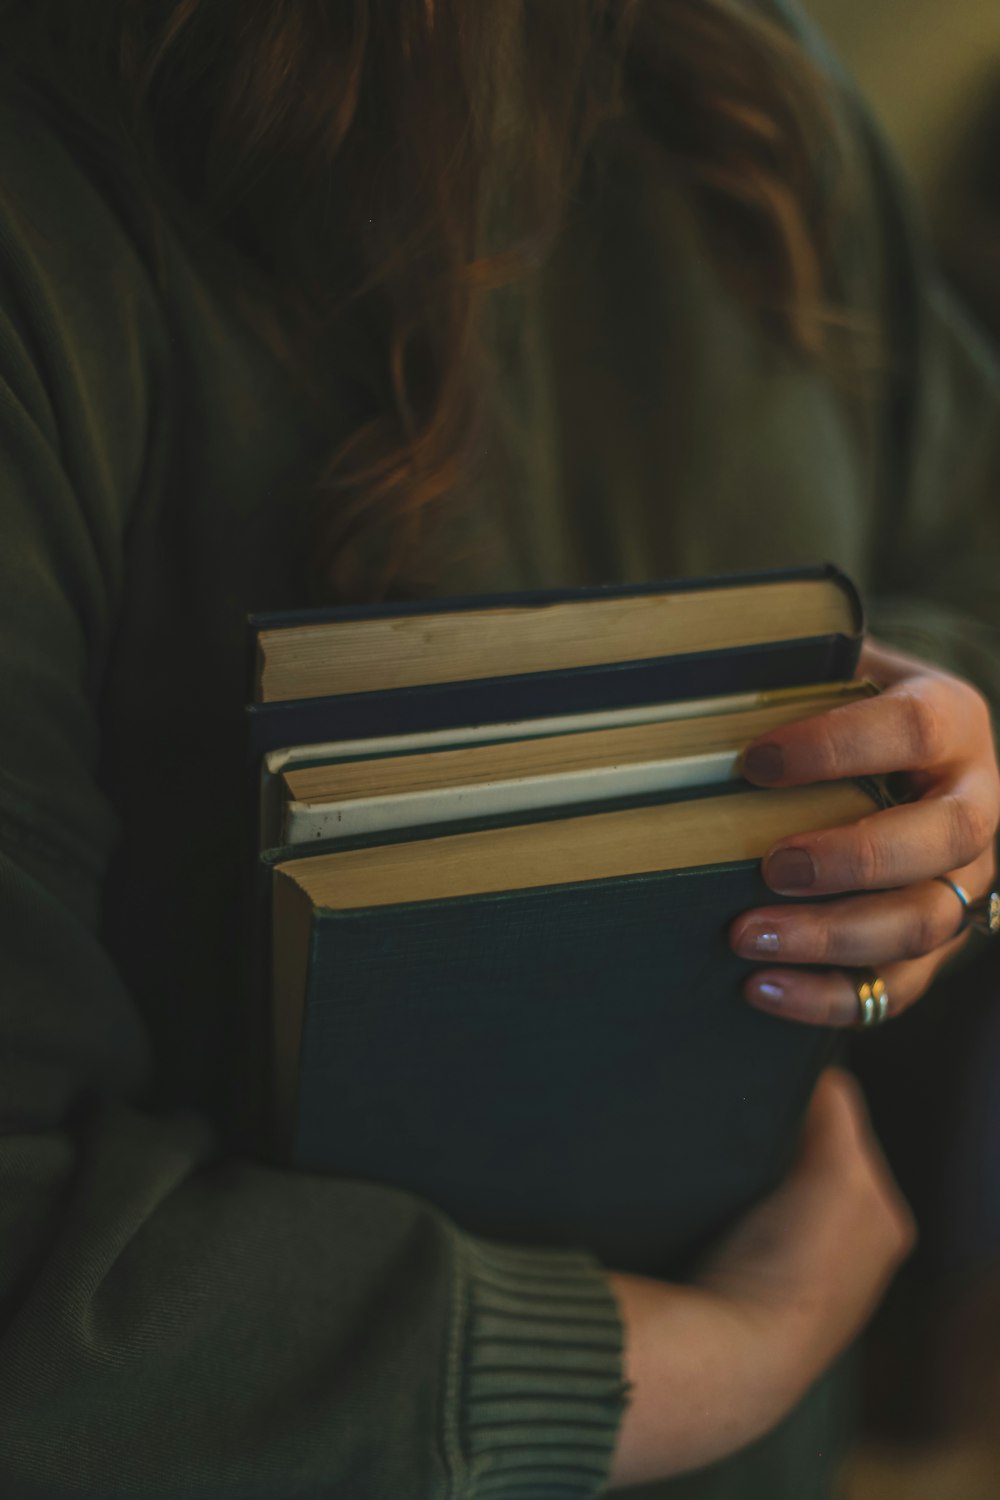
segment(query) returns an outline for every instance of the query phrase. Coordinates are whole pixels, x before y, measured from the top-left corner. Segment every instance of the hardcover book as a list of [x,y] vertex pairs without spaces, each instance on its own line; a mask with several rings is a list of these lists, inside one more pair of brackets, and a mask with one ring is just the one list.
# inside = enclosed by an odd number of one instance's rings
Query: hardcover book
[[739,980],[749,967],[730,952],[725,932],[738,912],[777,899],[763,887],[758,862],[776,838],[860,819],[881,804],[879,788],[847,782],[786,791],[751,790],[737,775],[741,748],[771,727],[829,709],[874,689],[854,679],[863,623],[856,591],[833,568],[791,574],[266,617],[251,621],[254,702],[249,719],[258,855],[255,975],[267,1026],[270,1153],[291,1165],[391,1184],[426,1197],[474,1232],[519,1243],[585,1245],[616,1267],[672,1276],[785,1169],[810,1091],[835,1042],[830,1033],[766,1017],[739,998]]
[[781,1175],[812,1085],[832,1049],[830,1033],[774,1019],[747,1006],[737,991],[747,965],[730,953],[725,936],[729,921],[755,903],[772,900],[759,875],[759,858],[778,836],[852,821],[876,806],[866,788],[844,783],[789,792],[744,791],[279,860],[274,865],[273,922],[274,1077],[279,1139],[287,1158],[301,1166],[391,1183],[427,1197],[475,1232],[525,1243],[587,1245],[615,1268],[676,1276],[700,1247]]
[[[255,615],[249,621],[251,667],[248,746],[252,767],[269,751],[288,746],[541,718],[778,689],[848,679],[854,674],[864,623],[858,592],[843,574],[829,566],[767,574],[457,600]],[[394,664],[397,648],[406,664]]]

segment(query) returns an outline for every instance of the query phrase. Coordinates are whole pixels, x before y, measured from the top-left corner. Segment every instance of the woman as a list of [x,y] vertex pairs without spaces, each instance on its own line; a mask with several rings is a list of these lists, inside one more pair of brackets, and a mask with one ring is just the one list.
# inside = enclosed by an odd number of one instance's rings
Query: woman
[[683,1288],[607,1273],[587,1255],[488,1245],[404,1193],[262,1168],[245,1152],[239,917],[244,611],[309,602],[720,571],[831,558],[865,585],[877,633],[940,665],[869,648],[869,670],[895,685],[879,700],[777,735],[747,763],[748,776],[775,783],[876,771],[906,772],[913,800],[854,831],[798,839],[764,866],[772,886],[800,895],[859,890],[827,906],[744,914],[731,940],[759,961],[747,999],[803,1021],[854,1022],[854,966],[878,968],[897,1011],[915,1000],[952,949],[962,910],[943,873],[980,895],[991,881],[998,781],[985,698],[1000,701],[995,571],[998,386],[985,357],[933,284],[888,163],[844,81],[794,17],[761,5],[687,0],[497,0],[158,0],[81,8],[70,0],[6,0],[1,152],[0,676],[7,713],[0,757],[3,1181],[0,1489],[8,1496],[580,1497],[634,1483],[647,1495],[820,1496],[828,1491],[837,1402],[825,1372],[859,1329],[911,1239],[909,1221],[843,1076],[820,1083],[794,1171]]

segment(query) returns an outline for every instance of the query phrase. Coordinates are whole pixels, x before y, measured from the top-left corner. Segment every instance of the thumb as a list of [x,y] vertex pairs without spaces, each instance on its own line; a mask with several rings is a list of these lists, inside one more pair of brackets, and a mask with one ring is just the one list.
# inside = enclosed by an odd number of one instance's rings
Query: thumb
[[814,1089],[804,1124],[799,1146],[798,1167],[809,1171],[842,1168],[850,1157],[855,1157],[874,1144],[868,1110],[860,1087],[852,1075],[842,1068],[830,1067],[821,1074]]

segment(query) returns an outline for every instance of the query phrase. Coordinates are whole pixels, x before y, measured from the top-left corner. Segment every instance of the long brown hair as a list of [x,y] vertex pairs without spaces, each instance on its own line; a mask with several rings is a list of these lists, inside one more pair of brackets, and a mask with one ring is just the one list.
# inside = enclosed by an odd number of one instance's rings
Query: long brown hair
[[322,545],[312,554],[335,597],[376,597],[391,592],[426,515],[463,484],[473,462],[487,384],[483,310],[490,292],[539,263],[561,224],[589,147],[608,123],[630,116],[691,193],[709,250],[726,279],[803,359],[822,359],[829,316],[825,270],[835,194],[821,190],[820,162],[836,182],[836,134],[823,79],[782,26],[738,0],[142,0],[105,0],[96,8],[71,0],[1,0],[8,53],[30,71],[44,57],[48,82],[98,135],[128,139],[164,204],[283,355],[320,380],[325,356],[350,330],[353,370],[346,401],[352,429],[326,463],[315,487]]

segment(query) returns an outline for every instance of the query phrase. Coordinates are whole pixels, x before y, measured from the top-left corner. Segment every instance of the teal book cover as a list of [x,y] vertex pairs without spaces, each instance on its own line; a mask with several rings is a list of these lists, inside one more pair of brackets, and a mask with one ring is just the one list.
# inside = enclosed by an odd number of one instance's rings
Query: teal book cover
[[[729,951],[726,928],[741,911],[776,898],[764,888],[756,860],[723,865],[355,910],[275,904],[285,952],[285,991],[299,989],[302,1030],[279,1069],[294,1074],[294,1088],[285,1090],[284,1137],[289,1158],[296,1167],[392,1184],[427,1198],[474,1232],[515,1243],[585,1245],[614,1268],[677,1276],[705,1243],[782,1175],[812,1087],[836,1044],[830,1032],[781,1021],[752,1009],[738,993],[748,965]],[[287,900],[293,882],[276,873]]]

